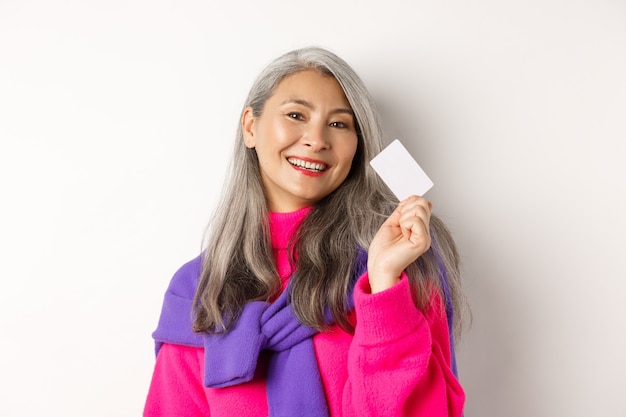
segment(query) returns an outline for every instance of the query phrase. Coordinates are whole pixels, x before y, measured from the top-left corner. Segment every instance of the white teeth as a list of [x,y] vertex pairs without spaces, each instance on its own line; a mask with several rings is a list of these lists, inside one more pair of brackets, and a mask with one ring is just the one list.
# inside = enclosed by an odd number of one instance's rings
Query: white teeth
[[327,167],[325,164],[315,163],[310,162],[301,160],[294,158],[288,158],[288,162],[293,165],[296,166],[310,170],[317,171],[324,171]]

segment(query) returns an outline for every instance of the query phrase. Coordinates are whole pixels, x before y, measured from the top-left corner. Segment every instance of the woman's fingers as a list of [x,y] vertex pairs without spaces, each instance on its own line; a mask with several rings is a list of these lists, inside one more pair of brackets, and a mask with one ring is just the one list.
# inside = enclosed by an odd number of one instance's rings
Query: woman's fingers
[[413,196],[402,201],[386,220],[381,227],[372,241],[369,248],[368,269],[371,288],[373,293],[389,288],[397,282],[403,270],[429,249],[431,241],[429,231],[429,227],[432,204],[422,197]]
[[417,245],[422,246],[422,244],[428,247],[430,246],[430,240],[429,229],[430,217],[432,210],[432,204],[427,200],[422,197],[412,196],[402,202],[398,208],[399,213],[398,222],[403,236],[408,240]]

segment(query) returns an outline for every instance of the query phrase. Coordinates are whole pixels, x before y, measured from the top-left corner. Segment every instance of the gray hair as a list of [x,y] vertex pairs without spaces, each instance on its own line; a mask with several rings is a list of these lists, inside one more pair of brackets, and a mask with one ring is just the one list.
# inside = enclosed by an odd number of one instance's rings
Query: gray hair
[[[335,78],[341,86],[354,114],[357,130],[358,143],[351,170],[345,181],[332,193],[317,203],[299,228],[290,251],[299,255],[295,262],[297,273],[291,284],[291,300],[298,318],[307,325],[320,329],[325,328],[324,309],[329,308],[335,321],[343,328],[351,330],[345,310],[352,272],[359,248],[366,250],[379,227],[399,202],[370,167],[368,161],[382,149],[382,131],[374,101],[359,77],[347,63],[332,52],[316,47],[293,50],[277,58],[264,69],[253,84],[243,108],[251,107],[254,115],[261,116],[267,100],[285,77],[300,71],[312,69]],[[254,300],[268,300],[280,291],[280,280],[274,264],[269,231],[267,208],[256,151],[245,147],[241,123],[239,122],[231,164],[221,199],[206,234],[204,264],[194,302],[195,307],[194,330],[216,332],[228,329],[237,319],[244,304]],[[407,270],[413,287],[417,306],[422,308],[429,298],[429,282],[441,286],[441,268],[445,268],[454,306],[459,310],[462,305],[458,255],[451,236],[441,221],[434,216],[430,227],[436,244]]]

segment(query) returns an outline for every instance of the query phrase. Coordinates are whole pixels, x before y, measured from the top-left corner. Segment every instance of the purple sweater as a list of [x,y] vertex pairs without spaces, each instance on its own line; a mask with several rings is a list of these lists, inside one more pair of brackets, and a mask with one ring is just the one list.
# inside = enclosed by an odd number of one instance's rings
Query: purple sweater
[[[174,277],[167,293],[158,329],[155,333],[158,355],[144,416],[178,415],[183,416],[260,415],[343,415],[398,415],[461,416],[464,394],[453,373],[448,324],[445,316],[439,313],[443,307],[443,301],[436,293],[428,310],[421,312],[414,307],[406,276],[393,288],[375,295],[370,294],[367,273],[355,272],[355,277],[361,274],[354,291],[356,326],[354,337],[333,325],[328,331],[309,337],[313,332],[293,320],[291,310],[282,297],[271,306],[261,303],[245,310],[241,328],[227,336],[225,340],[191,332],[190,307],[200,271],[200,259],[196,258],[181,268]],[[272,241],[281,277],[286,278],[291,274],[285,255],[286,241],[298,219],[272,214]],[[261,350],[274,352],[265,355],[257,362]],[[358,264],[366,265],[363,258]],[[267,355],[269,364],[263,360]]]

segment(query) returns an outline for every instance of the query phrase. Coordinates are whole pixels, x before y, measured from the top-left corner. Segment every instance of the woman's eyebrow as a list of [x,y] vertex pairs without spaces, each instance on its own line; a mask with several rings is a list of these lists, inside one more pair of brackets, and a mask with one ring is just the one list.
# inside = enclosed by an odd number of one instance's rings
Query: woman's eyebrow
[[[312,110],[316,107],[312,103],[306,100],[302,99],[291,98],[284,101],[281,105],[290,104],[298,104],[306,107]],[[349,108],[337,108],[330,111],[330,115],[331,114],[345,113],[354,116],[354,112]]]
[[312,109],[314,108],[313,104],[306,100],[302,99],[293,98],[289,98],[284,101],[281,105],[288,104],[297,104],[302,105],[308,108]]

